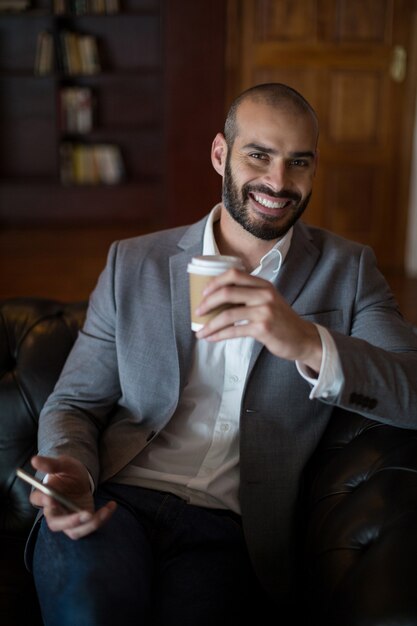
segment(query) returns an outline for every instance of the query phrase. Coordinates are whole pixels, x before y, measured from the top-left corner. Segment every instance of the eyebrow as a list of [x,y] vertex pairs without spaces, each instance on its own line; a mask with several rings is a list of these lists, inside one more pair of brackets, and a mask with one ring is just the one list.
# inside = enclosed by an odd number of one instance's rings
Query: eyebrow
[[[245,145],[244,144],[243,149],[249,149],[259,151],[268,154],[274,155],[278,154],[278,151],[274,149],[254,143],[249,143]],[[317,154],[313,151],[296,151],[291,153],[290,154],[291,158],[310,158],[314,159]]]

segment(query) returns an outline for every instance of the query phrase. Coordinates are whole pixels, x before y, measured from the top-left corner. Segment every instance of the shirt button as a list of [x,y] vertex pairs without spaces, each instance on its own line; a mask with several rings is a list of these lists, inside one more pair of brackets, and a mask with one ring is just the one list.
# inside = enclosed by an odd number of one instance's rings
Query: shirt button
[[220,427],[221,431],[226,432],[229,430],[229,424],[224,423],[223,425],[222,423]]
[[231,375],[229,378],[230,382],[237,383],[239,381],[239,377],[235,375]]

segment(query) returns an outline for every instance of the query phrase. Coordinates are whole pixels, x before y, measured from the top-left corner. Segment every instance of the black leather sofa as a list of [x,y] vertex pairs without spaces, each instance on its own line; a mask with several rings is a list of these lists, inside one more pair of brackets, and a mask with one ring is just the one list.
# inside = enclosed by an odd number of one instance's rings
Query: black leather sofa
[[[306,609],[302,625],[315,624],[334,626],[417,626],[417,432],[382,425],[355,414],[336,410],[319,447],[306,469],[303,493],[300,502],[299,572],[300,576],[298,603]],[[24,543],[36,513],[28,501],[29,487],[14,476],[18,465],[31,472],[30,459],[35,452],[38,415],[57,378],[85,315],[85,303],[67,303],[35,298],[21,298],[0,301],[0,623],[5,626],[42,625],[32,580],[23,563]],[[278,615],[267,623],[287,625]]]

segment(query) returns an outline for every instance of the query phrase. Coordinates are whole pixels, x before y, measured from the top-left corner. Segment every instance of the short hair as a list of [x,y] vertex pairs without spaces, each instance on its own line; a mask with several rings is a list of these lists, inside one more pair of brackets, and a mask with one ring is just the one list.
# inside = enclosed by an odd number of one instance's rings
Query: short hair
[[294,110],[311,116],[317,129],[317,135],[319,126],[317,115],[313,108],[305,98],[297,91],[293,88],[283,83],[265,83],[250,87],[237,96],[230,106],[226,119],[224,129],[224,134],[228,147],[232,146],[237,135],[237,111],[242,102],[249,99],[253,101],[262,102],[273,107],[281,107]]

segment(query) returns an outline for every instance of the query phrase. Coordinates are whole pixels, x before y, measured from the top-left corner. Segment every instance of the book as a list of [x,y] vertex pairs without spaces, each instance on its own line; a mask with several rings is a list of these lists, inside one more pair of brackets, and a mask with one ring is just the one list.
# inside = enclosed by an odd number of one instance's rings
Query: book
[[67,133],[85,134],[91,132],[93,125],[93,119],[94,97],[91,87],[71,86],[61,88],[59,92],[59,103],[61,126],[62,130]]
[[62,184],[67,185],[95,185],[99,184],[112,185],[120,183],[123,179],[125,175],[125,170],[120,148],[113,144],[87,144],[65,141],[60,145],[60,176]]
[[58,34],[56,40],[57,65],[59,70],[68,75],[89,75],[96,74],[101,71],[97,41],[93,35],[79,33],[66,29],[62,29]]
[[29,8],[30,4],[29,0],[0,0],[0,12],[19,12],[27,10]]
[[104,184],[112,185],[120,183],[124,177],[124,166],[119,146],[111,144],[99,144],[95,146],[95,158],[97,158],[100,181]]
[[67,61],[67,73],[71,75],[82,74],[84,73],[80,45],[80,34],[70,31],[66,31],[63,35],[63,44]]
[[37,40],[35,58],[34,73],[39,76],[51,74],[54,69],[54,39],[52,34],[48,31],[41,31],[38,35]]
[[[114,14],[120,12],[120,7],[119,0],[53,0],[53,12],[57,15],[67,15],[76,16],[102,14]],[[27,2],[30,0],[3,0],[6,2]]]
[[66,8],[66,4],[65,0],[53,0],[53,13],[56,15],[63,15],[67,12]]
[[101,67],[99,57],[97,41],[94,36],[87,34],[79,34],[79,46],[80,52],[82,73],[87,75],[100,73]]

